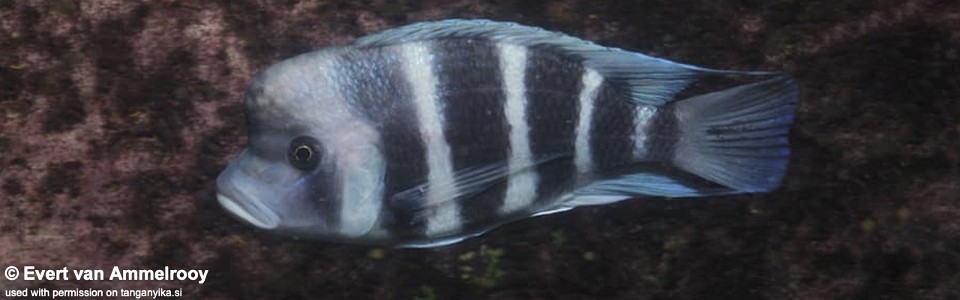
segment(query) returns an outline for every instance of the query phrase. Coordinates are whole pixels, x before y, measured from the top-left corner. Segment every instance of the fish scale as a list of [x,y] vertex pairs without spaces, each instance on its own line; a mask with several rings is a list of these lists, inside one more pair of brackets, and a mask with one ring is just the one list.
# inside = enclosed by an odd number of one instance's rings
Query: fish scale
[[[462,170],[477,166],[497,163],[506,161],[510,153],[509,132],[503,109],[506,95],[502,87],[502,78],[495,44],[483,41],[469,40],[440,40],[431,44],[437,56],[435,65],[441,91],[440,98],[444,107],[444,132],[447,142],[451,147],[454,170]],[[459,207],[464,226],[472,227],[476,224],[488,223],[498,216],[497,211],[502,207],[506,185],[497,183],[468,201],[462,201]]]
[[577,177],[573,159],[576,125],[578,121],[579,107],[578,96],[582,88],[581,81],[584,71],[582,66],[555,53],[544,51],[532,51],[527,63],[525,82],[527,93],[526,120],[530,128],[530,140],[533,157],[544,157],[560,153],[569,154],[538,166],[537,170],[540,180],[536,190],[537,199],[535,205],[544,206],[570,188]]
[[592,151],[592,158],[596,166],[597,172],[603,175],[628,162],[642,159],[635,156],[635,136],[648,128],[644,126],[637,127],[637,123],[644,124],[644,120],[637,119],[636,110],[640,109],[636,103],[624,97],[608,84],[601,85],[593,116],[593,124],[590,136],[590,147]]

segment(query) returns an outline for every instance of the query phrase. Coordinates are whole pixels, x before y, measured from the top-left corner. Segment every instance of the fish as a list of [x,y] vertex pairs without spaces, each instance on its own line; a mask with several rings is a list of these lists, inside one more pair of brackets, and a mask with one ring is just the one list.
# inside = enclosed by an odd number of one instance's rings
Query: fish
[[266,231],[336,243],[419,248],[451,245],[516,220],[556,213],[583,206],[600,205],[644,197],[690,198],[773,191],[782,184],[790,158],[789,133],[798,105],[799,87],[791,76],[776,72],[722,70],[689,65],[598,44],[561,33],[509,22],[455,19],[411,24],[362,37],[349,45],[328,47],[283,60],[262,70],[254,77],[242,99],[248,137],[247,146],[217,178],[217,202],[237,219]]

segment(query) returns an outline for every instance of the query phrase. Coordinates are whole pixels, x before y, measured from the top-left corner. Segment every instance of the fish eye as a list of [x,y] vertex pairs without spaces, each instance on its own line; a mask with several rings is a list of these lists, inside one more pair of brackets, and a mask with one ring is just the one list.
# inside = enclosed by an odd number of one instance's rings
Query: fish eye
[[291,165],[298,169],[306,171],[314,169],[318,164],[321,158],[321,154],[318,146],[319,142],[314,138],[306,136],[299,136],[292,140],[287,153],[288,159]]

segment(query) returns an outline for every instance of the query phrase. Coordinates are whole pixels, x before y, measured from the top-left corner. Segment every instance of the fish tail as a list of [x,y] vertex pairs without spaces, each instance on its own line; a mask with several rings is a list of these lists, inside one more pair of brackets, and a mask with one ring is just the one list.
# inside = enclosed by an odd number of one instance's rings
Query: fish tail
[[676,135],[663,158],[683,170],[740,192],[765,192],[776,188],[780,185],[788,164],[790,153],[788,142],[788,132],[794,118],[798,99],[798,86],[792,78],[782,75],[763,81],[734,87],[724,90],[701,95],[664,105],[662,113],[675,117],[668,124],[674,127]]

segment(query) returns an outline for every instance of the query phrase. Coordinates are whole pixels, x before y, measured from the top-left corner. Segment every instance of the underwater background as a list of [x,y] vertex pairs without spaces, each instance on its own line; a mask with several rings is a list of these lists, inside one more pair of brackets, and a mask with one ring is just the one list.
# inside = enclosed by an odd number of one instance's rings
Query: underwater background
[[[173,268],[211,270],[205,284],[187,281],[29,281],[0,279],[0,290],[31,288],[183,289],[184,299],[604,299],[690,298],[793,299],[960,298],[960,2],[941,0],[819,0],[463,1],[152,1],[0,1],[0,267],[32,265],[50,269]],[[215,202],[215,177],[247,142],[240,98],[255,72],[284,58],[323,47],[345,44],[367,34],[411,23],[446,18],[485,18],[542,27],[611,46],[685,63],[723,69],[783,71],[796,77],[801,86],[800,106],[791,135],[793,154],[784,185],[774,193],[694,199],[642,199],[519,221],[452,246],[425,250],[379,248],[300,240],[266,234],[233,218]]]

